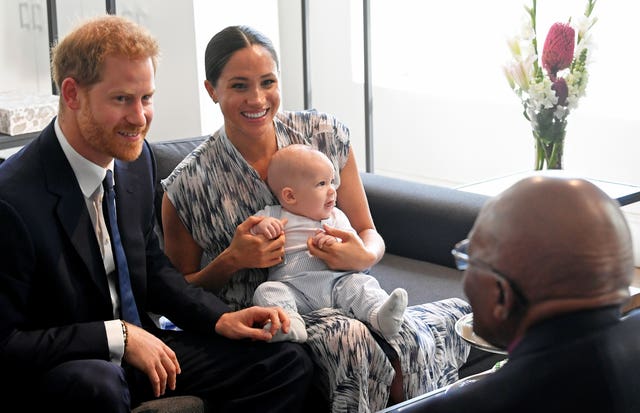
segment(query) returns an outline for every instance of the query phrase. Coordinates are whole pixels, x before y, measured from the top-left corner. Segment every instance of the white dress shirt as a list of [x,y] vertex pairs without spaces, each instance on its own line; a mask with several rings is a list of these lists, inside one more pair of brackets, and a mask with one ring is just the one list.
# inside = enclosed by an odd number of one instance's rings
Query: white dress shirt
[[[64,153],[72,168],[84,197],[93,224],[95,228],[98,219],[94,206],[93,195],[95,191],[103,192],[102,182],[106,174],[106,169],[88,160],[78,153],[68,142],[59,125],[57,116],[54,123],[56,135]],[[96,238],[103,252],[103,258],[112,304],[114,320],[105,320],[105,325],[110,352],[111,360],[120,365],[124,352],[124,341],[121,323],[119,319],[119,298],[117,290],[117,275],[115,271],[115,262],[110,244],[108,232],[105,227],[102,239],[96,232]],[[113,170],[113,160],[107,169]],[[98,212],[102,214],[102,207],[100,203]]]

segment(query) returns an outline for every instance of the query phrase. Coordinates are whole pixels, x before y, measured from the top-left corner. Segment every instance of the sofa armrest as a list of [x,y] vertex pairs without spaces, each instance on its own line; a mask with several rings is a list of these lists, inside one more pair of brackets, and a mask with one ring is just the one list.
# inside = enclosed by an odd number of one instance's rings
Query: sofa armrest
[[454,268],[455,264],[450,252],[455,243],[467,237],[480,209],[489,197],[444,187],[362,172],[361,176],[367,196],[373,219],[377,229],[385,241],[387,252],[406,257],[438,264]]

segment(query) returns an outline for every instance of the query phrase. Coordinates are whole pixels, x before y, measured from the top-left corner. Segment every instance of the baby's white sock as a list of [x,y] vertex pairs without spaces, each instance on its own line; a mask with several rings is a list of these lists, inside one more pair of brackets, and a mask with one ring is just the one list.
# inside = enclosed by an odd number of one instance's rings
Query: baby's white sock
[[[288,316],[289,314],[290,322],[289,333],[283,333],[281,329],[277,331],[270,341],[271,342],[291,341],[294,342],[305,342],[307,339],[307,335],[305,323],[299,313],[295,312],[287,312]],[[269,321],[264,327],[265,330],[270,330],[271,324]]]
[[401,288],[397,288],[392,292],[387,300],[379,307],[373,311],[370,317],[370,321],[373,328],[383,335],[385,338],[389,338],[397,334],[399,331],[403,321],[403,317],[408,303],[407,291]]

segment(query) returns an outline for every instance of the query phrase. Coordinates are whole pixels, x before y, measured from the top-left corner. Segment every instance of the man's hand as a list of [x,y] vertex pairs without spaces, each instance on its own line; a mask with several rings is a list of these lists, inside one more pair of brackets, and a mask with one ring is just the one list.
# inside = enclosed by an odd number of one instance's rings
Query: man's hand
[[[290,324],[289,318],[282,308],[278,307],[264,307],[254,306],[248,308],[233,312],[226,313],[221,316],[216,324],[215,329],[217,333],[231,339],[240,339],[249,338],[254,340],[269,341],[278,330],[282,329],[283,333],[288,333]],[[271,322],[270,330],[266,330],[262,327]]]
[[158,397],[165,394],[167,386],[172,390],[175,390],[177,374],[181,372],[179,363],[173,350],[158,338],[140,327],[127,323],[127,343],[124,356],[124,360],[131,365],[145,373],[149,379],[155,396]]

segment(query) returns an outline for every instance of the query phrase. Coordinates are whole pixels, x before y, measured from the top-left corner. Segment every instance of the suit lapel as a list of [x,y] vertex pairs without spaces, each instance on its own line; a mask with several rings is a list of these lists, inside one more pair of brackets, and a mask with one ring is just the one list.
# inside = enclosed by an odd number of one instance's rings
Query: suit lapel
[[72,169],[58,142],[52,127],[49,133],[44,133],[41,142],[41,155],[47,188],[58,200],[55,212],[64,232],[87,268],[87,272],[103,295],[109,296],[109,291],[104,266],[97,241],[94,235],[95,231],[87,209],[85,200]]
[[[131,222],[132,219],[137,219],[137,210],[138,202],[134,201],[138,193],[139,179],[136,174],[130,173],[130,168],[131,164],[128,162],[120,161],[116,159],[114,164],[116,203],[116,210],[119,212],[117,218],[123,244],[127,242],[128,229],[134,228],[135,222]],[[125,244],[125,252],[130,251]]]

